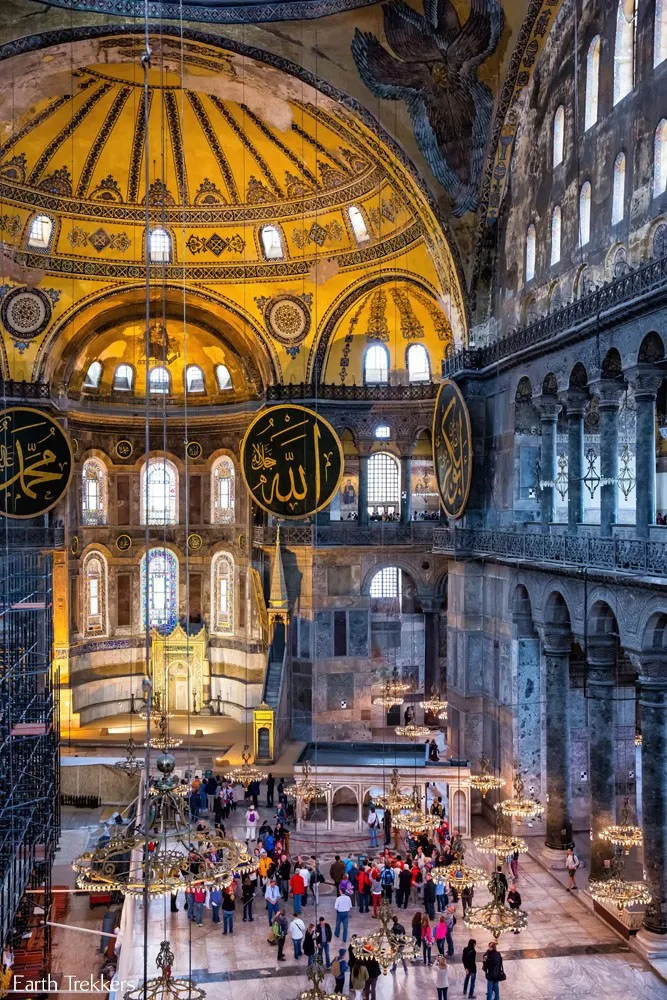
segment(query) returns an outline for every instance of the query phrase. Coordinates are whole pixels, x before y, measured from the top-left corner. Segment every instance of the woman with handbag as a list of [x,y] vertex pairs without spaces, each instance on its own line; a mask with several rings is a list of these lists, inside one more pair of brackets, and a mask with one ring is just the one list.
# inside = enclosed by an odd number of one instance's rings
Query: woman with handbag
[[499,983],[507,980],[504,971],[502,957],[498,951],[496,940],[489,942],[488,948],[483,957],[482,966],[487,982],[487,1000],[500,1000],[500,996]]

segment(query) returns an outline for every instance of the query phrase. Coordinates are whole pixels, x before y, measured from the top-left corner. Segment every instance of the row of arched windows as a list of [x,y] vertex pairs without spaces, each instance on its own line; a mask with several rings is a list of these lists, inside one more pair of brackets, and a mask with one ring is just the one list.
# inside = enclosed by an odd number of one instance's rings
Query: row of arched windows
[[[654,162],[653,195],[657,198],[667,191],[667,119],[662,119],[655,130],[654,145]],[[625,216],[626,190],[626,154],[620,151],[614,161],[612,187],[611,223],[613,227],[622,222]],[[585,246],[590,242],[591,228],[591,212],[592,190],[591,183],[587,180],[582,184],[579,194],[579,247]],[[559,204],[552,209],[550,240],[550,266],[560,263],[562,248],[562,210]],[[536,255],[536,227],[532,222],[527,231],[525,261],[525,280],[530,281],[535,277]],[[554,138],[554,151],[556,148],[556,138]]]
[[[178,470],[173,462],[165,458],[152,458],[142,466],[140,474],[140,497],[141,523],[152,525],[170,525],[179,523]],[[82,523],[88,525],[104,525],[108,519],[108,475],[104,463],[96,458],[88,458],[82,466]],[[214,463],[211,470],[211,523],[235,523],[235,472],[232,460],[226,456],[221,456]]]
[[[150,394],[170,394],[172,390],[172,375],[166,367],[157,365],[150,370],[148,376],[148,388]],[[203,370],[197,365],[192,364],[186,366],[183,373],[183,378],[185,391],[190,394],[202,394],[206,392],[206,383]],[[115,391],[132,391],[134,386],[135,372],[132,365],[121,363],[115,368],[111,387]],[[95,360],[88,367],[83,384],[83,389],[98,389],[103,373],[103,365],[99,360]],[[221,363],[215,366],[215,376],[218,392],[234,389],[228,368]]]
[[[168,548],[152,548],[142,558],[140,566],[141,592],[141,613],[140,626],[170,630],[177,624],[179,616],[179,563],[177,555]],[[102,552],[92,551],[85,556],[82,567],[83,573],[84,633],[104,635],[109,632],[108,609],[108,569],[106,559]],[[224,551],[213,556],[211,567],[211,602],[210,627],[213,632],[232,635],[234,629],[234,590],[235,570],[233,557]]]
[[[165,228],[158,226],[149,230],[148,239],[148,258],[151,263],[170,263],[172,259],[172,236]],[[285,259],[287,255],[283,235],[277,226],[269,224],[259,228],[259,241],[264,258],[269,261]],[[47,250],[50,246],[54,229],[54,220],[48,215],[40,214],[33,217],[28,230],[27,247],[32,249]],[[352,205],[347,208],[348,220],[357,244],[362,245],[370,241],[370,235],[364,214],[358,206]]]
[[[387,383],[389,379],[390,359],[389,350],[382,344],[373,344],[367,350],[364,356],[363,375],[365,384],[378,384]],[[410,344],[405,355],[409,381],[414,382],[429,381],[431,377],[430,359],[427,349],[421,344]]]

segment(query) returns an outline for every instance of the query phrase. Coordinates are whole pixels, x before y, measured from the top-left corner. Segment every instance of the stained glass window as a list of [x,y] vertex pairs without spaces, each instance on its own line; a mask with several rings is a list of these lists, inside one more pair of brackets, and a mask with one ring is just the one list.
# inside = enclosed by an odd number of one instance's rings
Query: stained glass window
[[360,209],[357,206],[353,205],[348,208],[348,215],[353,232],[357,243],[364,243],[369,241],[370,237],[364,217]]
[[93,552],[87,555],[84,561],[83,569],[85,585],[85,633],[103,634],[106,630],[106,561],[101,553]]
[[178,475],[177,470],[173,463],[165,458],[153,458],[141,469],[141,495],[142,523],[159,525],[176,524],[178,520]]
[[368,464],[368,500],[369,512],[376,515],[392,515],[399,513],[400,499],[400,478],[399,463],[393,455],[383,452],[376,452],[369,457]]
[[89,365],[83,384],[84,388],[91,388],[95,389],[99,387],[99,385],[102,373],[102,365],[97,359]]
[[536,247],[536,233],[535,226],[531,224],[527,230],[526,244],[525,279],[527,282],[533,279],[535,275]]
[[614,91],[613,100],[614,106],[633,90],[634,84],[634,59],[636,16],[636,0],[618,0],[614,57]]
[[428,352],[422,344],[413,344],[408,347],[407,354],[408,377],[410,382],[425,381],[430,381],[430,364]]
[[155,263],[169,263],[171,259],[171,238],[168,232],[162,227],[158,227],[151,230],[149,236],[149,252],[150,262]]
[[400,595],[401,569],[397,567],[385,567],[376,573],[371,582],[370,591],[370,596],[374,598],[396,598]]
[[654,145],[654,197],[658,197],[667,190],[667,119],[662,119],[655,132]]
[[656,0],[655,5],[654,38],[654,66],[657,66],[667,59],[667,4],[666,0]]
[[[143,628],[148,621],[148,627],[158,627],[161,631],[170,632],[178,622],[178,559],[172,551],[164,548],[149,549],[148,556],[141,559],[141,624]],[[148,561],[148,572],[145,570]]]
[[234,595],[234,563],[232,557],[225,553],[218,553],[214,558],[212,564],[212,584],[211,589],[212,601],[211,618],[213,631],[231,634],[234,626],[233,617]]
[[260,236],[265,259],[270,260],[282,259],[284,255],[282,241],[280,231],[276,226],[270,225],[261,227]]
[[382,345],[376,344],[369,347],[365,354],[364,363],[364,379],[367,384],[384,383],[388,382],[389,356],[387,349]]
[[582,186],[579,199],[579,240],[580,246],[585,246],[590,240],[591,212],[591,193],[592,191],[590,182],[586,181]]
[[561,210],[560,206],[555,206],[553,210],[551,224],[551,256],[550,261],[552,267],[559,262],[561,258]]
[[235,472],[232,460],[225,455],[216,460],[211,471],[211,491],[212,501],[211,505],[212,523],[233,523],[235,519]]
[[586,72],[585,107],[585,130],[590,129],[598,120],[599,76],[601,36],[595,36],[590,43],[587,55]]
[[564,151],[565,113],[562,105],[557,108],[554,118],[553,129],[553,168],[557,167],[563,161]]
[[218,387],[220,391],[228,390],[233,388],[231,377],[228,368],[222,364],[217,365],[215,370]]
[[191,393],[205,393],[205,383],[203,371],[198,365],[188,365],[185,371],[186,392]]
[[623,220],[625,203],[625,187],[626,159],[625,154],[622,152],[617,155],[614,165],[613,178],[612,209],[612,225],[617,224]]
[[107,522],[107,477],[105,467],[101,461],[92,458],[85,461],[82,468],[82,523],[88,525],[101,525]]
[[33,248],[42,249],[46,249],[49,247],[53,230],[53,221],[48,215],[38,215],[33,218],[30,227],[28,241],[28,246]]

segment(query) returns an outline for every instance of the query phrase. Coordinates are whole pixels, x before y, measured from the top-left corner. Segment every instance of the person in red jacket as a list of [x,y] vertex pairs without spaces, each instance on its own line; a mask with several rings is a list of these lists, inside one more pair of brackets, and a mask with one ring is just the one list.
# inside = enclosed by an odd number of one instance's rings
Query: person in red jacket
[[371,881],[366,867],[364,866],[359,871],[357,879],[357,889],[359,897],[359,913],[369,913]]
[[300,914],[302,906],[302,898],[305,892],[305,883],[301,874],[297,871],[292,876],[289,883],[290,891],[293,898],[293,910],[295,916]]

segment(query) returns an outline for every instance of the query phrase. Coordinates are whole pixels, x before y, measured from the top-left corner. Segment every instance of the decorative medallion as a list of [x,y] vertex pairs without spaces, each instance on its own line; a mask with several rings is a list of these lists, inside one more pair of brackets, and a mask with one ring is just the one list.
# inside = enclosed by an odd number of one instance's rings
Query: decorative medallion
[[194,552],[199,551],[202,547],[203,541],[200,535],[195,533],[193,533],[188,536],[187,542],[189,550]]
[[129,440],[123,439],[118,441],[115,447],[115,452],[117,457],[123,460],[129,459],[132,455],[134,450],[133,444]]
[[196,460],[200,458],[203,452],[202,446],[199,442],[195,441],[188,441],[186,448],[186,454],[189,459]]
[[457,385],[449,380],[445,380],[439,390],[435,407],[432,436],[433,444],[433,460],[438,490],[443,508],[450,518],[457,519],[464,514],[469,495],[472,475],[472,440],[470,418],[466,403]]
[[79,550],[79,541],[78,536],[73,536],[70,543],[70,550],[73,555],[77,554]]
[[52,417],[41,411],[26,407],[16,407],[0,411],[0,513],[11,518],[25,519],[38,516],[52,509],[66,493],[73,472],[73,456],[69,438],[62,428]]
[[3,325],[10,335],[20,340],[30,340],[43,332],[49,324],[52,314],[52,307],[51,300],[41,289],[21,287],[14,289],[3,297],[0,312]]
[[326,506],[337,492],[343,475],[344,459],[341,442],[332,426],[316,412],[294,404],[279,404],[265,410],[254,419],[246,432],[241,445],[241,468],[245,483],[255,502],[270,514],[289,519],[301,519],[309,516]]
[[126,552],[130,550],[132,546],[132,541],[131,537],[127,534],[120,534],[117,538],[115,543],[116,547],[119,552]]
[[309,310],[304,302],[296,296],[286,294],[270,299],[264,308],[264,317],[268,331],[278,342],[286,346],[291,346],[301,343],[309,331],[311,319]]

